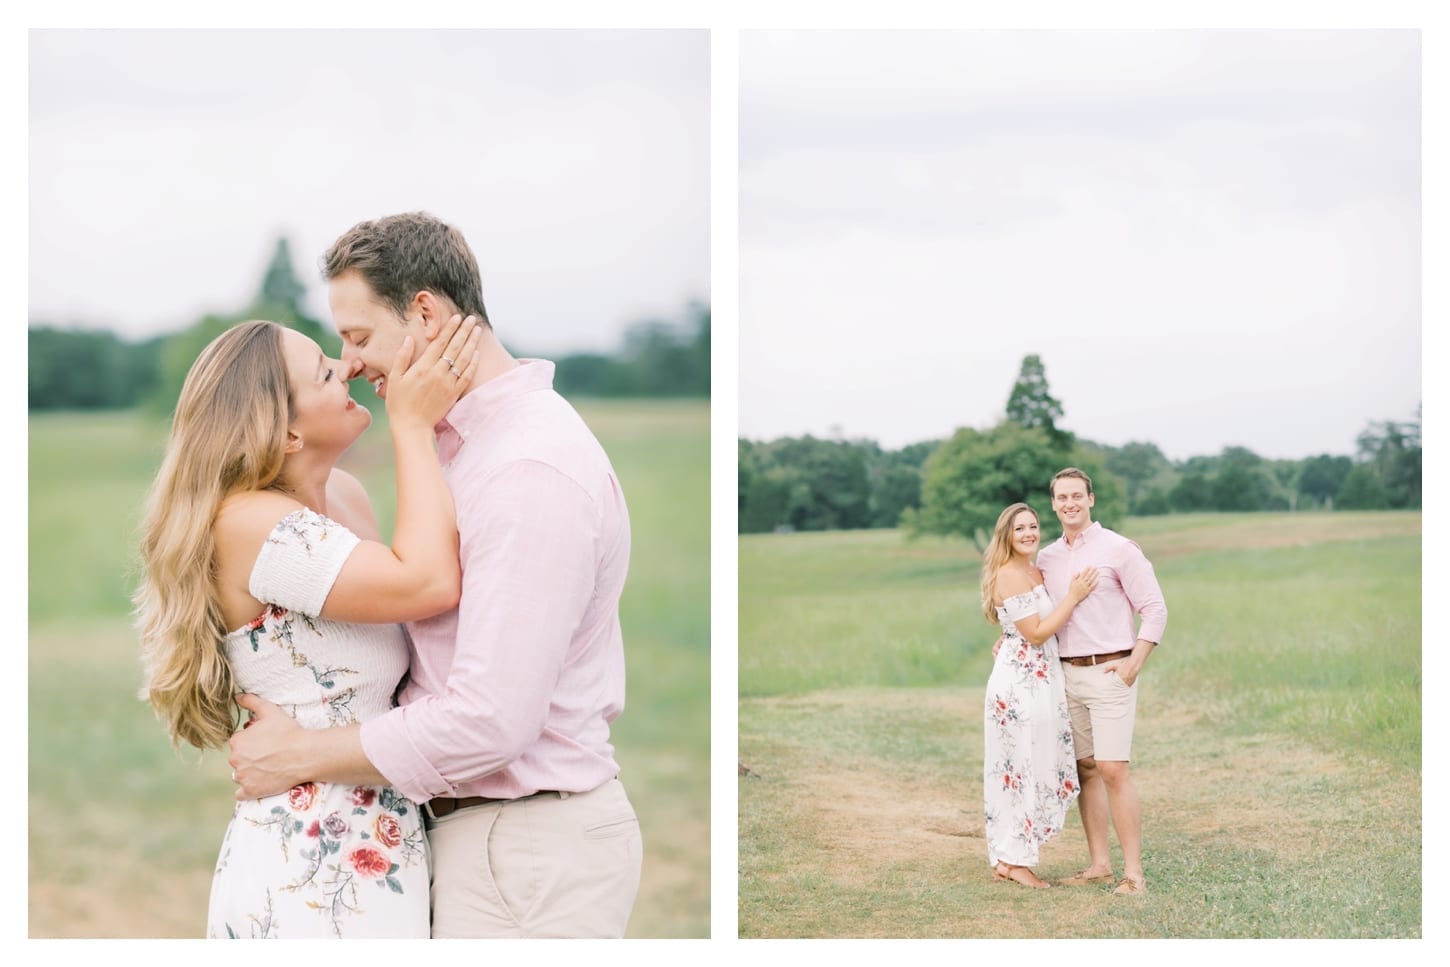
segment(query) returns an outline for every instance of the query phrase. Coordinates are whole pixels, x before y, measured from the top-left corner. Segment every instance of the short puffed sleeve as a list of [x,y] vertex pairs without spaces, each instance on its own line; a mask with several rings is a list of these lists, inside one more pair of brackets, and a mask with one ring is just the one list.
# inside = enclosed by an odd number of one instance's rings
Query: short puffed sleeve
[[307,508],[299,508],[281,519],[266,539],[255,563],[249,580],[249,591],[258,601],[313,616],[318,615],[345,561],[360,541],[359,537],[342,525]]
[[1039,617],[1039,607],[1035,590],[1005,598],[1002,606],[1007,620],[1014,623],[1025,617]]

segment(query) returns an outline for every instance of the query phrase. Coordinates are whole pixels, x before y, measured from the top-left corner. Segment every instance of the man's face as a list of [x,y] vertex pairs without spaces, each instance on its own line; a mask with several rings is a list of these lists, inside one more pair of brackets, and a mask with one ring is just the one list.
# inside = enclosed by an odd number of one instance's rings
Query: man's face
[[1074,531],[1082,529],[1091,523],[1091,510],[1095,502],[1095,496],[1089,493],[1086,482],[1076,477],[1062,477],[1053,483],[1053,508],[1064,529]]
[[372,383],[378,396],[386,398],[387,386],[386,381],[404,336],[413,334],[415,347],[421,348],[426,342],[413,319],[400,320],[393,310],[379,301],[370,286],[358,272],[348,271],[329,282],[329,302],[335,326],[342,340],[342,356],[348,380],[361,376]]

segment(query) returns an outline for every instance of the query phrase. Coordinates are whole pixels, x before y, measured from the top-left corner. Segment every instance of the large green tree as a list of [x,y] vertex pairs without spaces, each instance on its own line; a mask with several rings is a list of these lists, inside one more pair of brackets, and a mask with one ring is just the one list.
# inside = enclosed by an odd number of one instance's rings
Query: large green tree
[[1052,475],[1065,464],[1065,456],[1043,427],[1028,428],[1006,421],[985,432],[972,428],[961,428],[932,454],[924,468],[920,507],[904,516],[903,522],[911,534],[931,533],[961,536],[983,550],[999,515],[1006,506],[1022,500],[1034,504],[1042,514],[1047,508],[1045,489]]
[[933,453],[924,470],[920,508],[904,513],[903,525],[911,535],[930,533],[959,536],[971,541],[980,552],[985,549],[999,515],[1010,503],[1027,502],[1040,514],[1044,540],[1054,539],[1061,531],[1052,508],[1049,487],[1052,477],[1066,466],[1076,466],[1092,477],[1095,501],[1092,518],[1111,528],[1119,525],[1125,512],[1122,482],[1102,467],[1098,458],[1083,447],[1059,448],[1044,428],[1025,428],[1006,421],[989,430],[960,429]]

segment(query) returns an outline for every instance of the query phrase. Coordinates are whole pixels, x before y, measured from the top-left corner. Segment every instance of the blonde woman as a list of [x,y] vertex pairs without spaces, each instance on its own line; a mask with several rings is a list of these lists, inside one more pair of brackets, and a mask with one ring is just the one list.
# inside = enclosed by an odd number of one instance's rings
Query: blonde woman
[[[398,505],[394,541],[382,544],[365,491],[335,463],[371,423],[371,414],[349,397],[347,368],[299,332],[263,320],[239,324],[212,341],[193,364],[180,394],[165,455],[150,494],[141,547],[144,577],[135,597],[149,700],[174,739],[203,749],[225,746],[237,723],[236,692],[265,695],[309,729],[349,724],[386,712],[409,660],[400,622],[443,612],[458,602],[460,579],[453,506],[433,449],[433,428],[468,386],[477,360],[478,327],[455,316],[452,337],[436,339],[415,359],[408,339],[397,354],[386,404],[396,459]],[[418,807],[389,788],[308,782],[275,796],[238,802],[214,871],[207,926],[209,937],[429,937],[428,853]]]
[[1002,639],[986,689],[984,741],[984,792],[986,841],[995,879],[1041,889],[1050,886],[1034,874],[1041,845],[1061,830],[1068,810],[1078,793],[1076,761],[1055,635],[1078,604],[1092,592],[1097,582],[1096,568],[1085,569],[1072,579],[1066,599],[1054,605],[1032,560],[1041,540],[1038,516],[1025,502],[1007,507],[999,517],[982,565],[981,584],[983,607],[987,620],[1002,627]]

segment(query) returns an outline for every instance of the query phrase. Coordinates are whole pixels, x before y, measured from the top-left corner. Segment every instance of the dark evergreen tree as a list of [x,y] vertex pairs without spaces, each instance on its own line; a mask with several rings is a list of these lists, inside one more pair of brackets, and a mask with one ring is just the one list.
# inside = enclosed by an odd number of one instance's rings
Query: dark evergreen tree
[[1044,366],[1039,355],[1033,354],[1024,357],[1006,406],[1006,417],[1009,422],[1026,429],[1043,429],[1056,446],[1065,447],[1071,444],[1070,435],[1058,429],[1056,423],[1063,415],[1064,411],[1061,403],[1050,395]]

